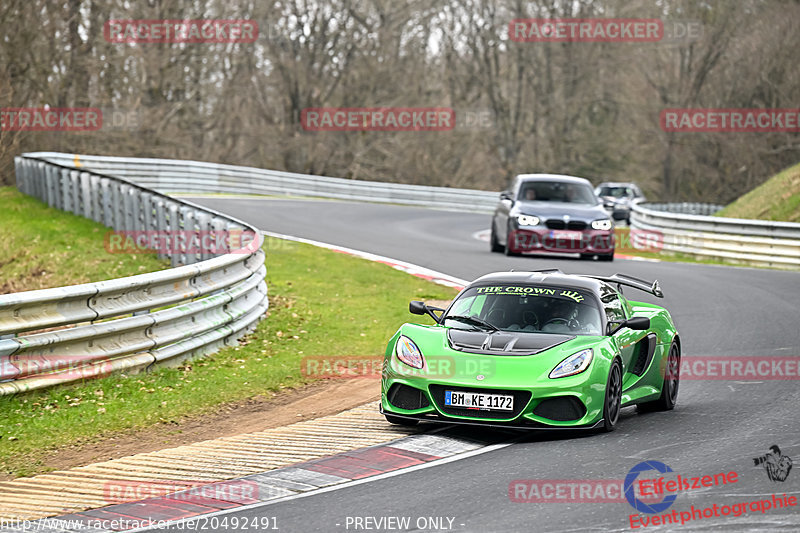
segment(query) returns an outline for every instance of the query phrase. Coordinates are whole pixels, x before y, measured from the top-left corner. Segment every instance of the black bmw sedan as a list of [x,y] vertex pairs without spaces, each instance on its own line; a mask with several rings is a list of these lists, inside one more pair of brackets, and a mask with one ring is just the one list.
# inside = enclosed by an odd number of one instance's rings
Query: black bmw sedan
[[500,193],[500,200],[492,219],[490,240],[492,252],[504,252],[508,255],[539,252],[579,254],[582,259],[596,256],[601,260],[612,261],[614,256],[614,225],[588,180],[576,177],[546,174],[522,174],[516,176],[510,189]]

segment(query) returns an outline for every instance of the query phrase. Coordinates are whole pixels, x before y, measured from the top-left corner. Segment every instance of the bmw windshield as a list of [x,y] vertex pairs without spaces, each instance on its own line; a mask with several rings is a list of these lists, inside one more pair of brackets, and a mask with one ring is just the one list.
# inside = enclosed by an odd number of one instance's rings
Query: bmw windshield
[[552,182],[544,181],[534,181],[521,184],[519,199],[525,201],[556,202],[587,205],[596,205],[597,203],[594,193],[591,187],[587,185],[579,183],[568,183],[557,181]]

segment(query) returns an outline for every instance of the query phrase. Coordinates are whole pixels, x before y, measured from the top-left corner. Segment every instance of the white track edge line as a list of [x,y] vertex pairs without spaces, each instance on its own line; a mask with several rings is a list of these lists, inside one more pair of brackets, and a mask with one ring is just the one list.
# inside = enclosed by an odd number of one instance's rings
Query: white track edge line
[[[446,464],[490,452],[513,445],[513,441],[489,445],[473,450],[413,466],[379,474],[361,479],[344,482],[331,486],[261,502],[244,505],[238,507],[207,513],[165,523],[163,527],[172,527],[196,520],[264,507],[275,504],[338,490],[393,477],[415,471]],[[141,527],[143,528],[126,530],[126,533],[133,533],[162,529],[154,526]]]
[[346,253],[375,262],[388,262],[417,272],[421,274],[426,275],[444,280],[456,285],[466,286],[469,282],[460,278],[405,261],[342,246],[304,238],[261,230],[262,235],[280,239],[293,241],[312,245]]

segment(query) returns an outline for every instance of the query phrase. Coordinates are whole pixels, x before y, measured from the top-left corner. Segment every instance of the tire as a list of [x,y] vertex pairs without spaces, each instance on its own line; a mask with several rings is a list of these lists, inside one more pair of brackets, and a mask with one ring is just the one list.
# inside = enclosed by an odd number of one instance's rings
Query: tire
[[583,260],[593,260],[595,254],[587,253],[583,253],[581,254],[580,255],[580,259]]
[[614,258],[614,253],[613,251],[609,254],[602,254],[598,255],[598,259],[601,261],[612,262]]
[[504,250],[506,256],[513,257],[522,255],[518,252],[511,251],[511,229],[510,224],[507,230],[507,234],[506,245]]
[[496,234],[494,220],[492,224],[490,236],[490,246],[491,252],[496,253],[501,253],[505,251],[505,247],[499,244]]
[[607,380],[606,389],[603,407],[603,423],[602,430],[605,432],[611,432],[616,428],[619,418],[621,408],[622,384],[622,368],[619,360],[615,358],[612,363]]
[[654,401],[641,403],[637,407],[638,412],[665,411],[673,410],[677,402],[677,398],[680,380],[680,352],[676,344],[673,341],[667,360],[667,365],[664,380],[660,397]]
[[388,422],[394,425],[398,425],[407,427],[411,427],[416,426],[419,422],[418,420],[408,419],[394,416],[387,414],[384,415]]

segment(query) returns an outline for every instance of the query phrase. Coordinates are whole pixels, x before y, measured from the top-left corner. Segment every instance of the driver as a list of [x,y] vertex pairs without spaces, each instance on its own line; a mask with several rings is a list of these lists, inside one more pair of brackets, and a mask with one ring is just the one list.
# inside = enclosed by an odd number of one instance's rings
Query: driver
[[533,187],[529,187],[525,192],[525,200],[529,201],[533,201],[536,200],[536,192],[534,188]]
[[576,188],[571,184],[567,184],[565,191],[565,198],[566,202],[572,203],[576,200],[577,192]]
[[550,319],[559,318],[567,320],[572,319],[575,313],[575,308],[573,303],[567,300],[561,299],[554,299],[550,305]]
[[560,299],[552,299],[548,307],[548,317],[544,322],[543,331],[561,333],[565,333],[579,326],[574,319],[576,312],[576,305],[568,300]]

